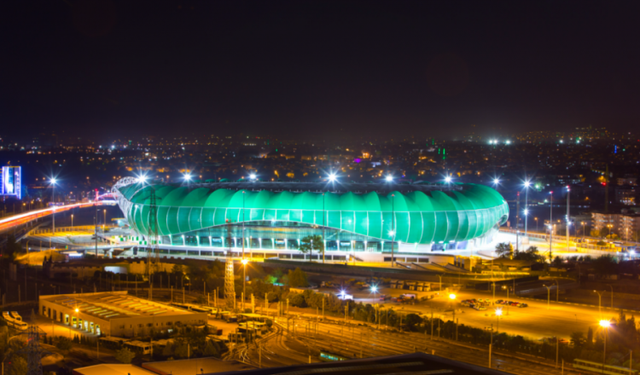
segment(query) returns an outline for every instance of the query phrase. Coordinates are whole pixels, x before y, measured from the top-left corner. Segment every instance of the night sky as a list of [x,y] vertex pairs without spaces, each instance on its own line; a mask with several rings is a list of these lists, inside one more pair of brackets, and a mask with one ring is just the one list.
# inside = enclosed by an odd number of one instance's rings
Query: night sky
[[272,134],[282,136],[340,135],[405,136],[451,136],[470,131],[474,123],[478,133],[515,132],[530,130],[569,130],[581,126],[604,126],[617,131],[636,130],[640,117],[640,1],[326,1],[202,1],[20,0],[3,2],[0,14],[0,133],[26,136],[41,131],[83,135],[116,135],[218,133]]

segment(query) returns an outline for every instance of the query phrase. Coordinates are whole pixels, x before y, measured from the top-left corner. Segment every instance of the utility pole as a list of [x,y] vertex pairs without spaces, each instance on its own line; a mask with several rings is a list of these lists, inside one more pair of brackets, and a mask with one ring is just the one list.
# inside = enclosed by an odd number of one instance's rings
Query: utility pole
[[395,194],[391,194],[392,206],[392,215],[391,219],[392,223],[392,227],[391,236],[392,234],[391,243],[391,263],[392,269],[395,265],[394,251],[395,233]]
[[570,227],[571,223],[570,218],[570,187],[571,186],[567,185],[567,197],[566,218],[566,233],[567,251],[569,251],[569,247],[570,247],[569,243],[570,239]]
[[552,257],[552,249],[553,229],[552,209],[553,191],[550,191],[550,195],[549,199],[550,205],[550,210],[549,229],[550,233],[549,240],[549,247],[550,245],[549,252],[549,259],[551,263]]
[[516,215],[516,223],[515,227],[516,233],[516,251],[519,251],[519,217],[520,203],[519,199],[520,195],[520,191],[517,192]]

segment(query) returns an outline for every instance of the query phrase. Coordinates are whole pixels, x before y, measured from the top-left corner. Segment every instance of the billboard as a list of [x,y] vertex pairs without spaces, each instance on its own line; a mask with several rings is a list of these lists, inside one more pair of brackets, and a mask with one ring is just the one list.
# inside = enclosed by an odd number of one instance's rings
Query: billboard
[[3,195],[9,195],[14,196],[18,199],[21,199],[21,194],[22,190],[21,185],[21,167],[17,166],[2,166],[1,183],[1,188],[0,193]]

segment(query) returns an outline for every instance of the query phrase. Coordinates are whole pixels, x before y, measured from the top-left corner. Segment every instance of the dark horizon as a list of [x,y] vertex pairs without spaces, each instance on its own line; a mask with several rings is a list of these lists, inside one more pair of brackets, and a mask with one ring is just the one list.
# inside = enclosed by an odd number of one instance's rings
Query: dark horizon
[[497,2],[436,1],[426,2],[346,1],[263,2],[243,1],[139,1],[82,0],[6,3],[1,27],[4,33],[2,67],[0,71],[3,135],[29,136],[42,131],[89,136],[120,135],[157,135],[250,133],[294,137],[370,135],[374,137],[448,137],[474,130],[478,135],[509,134],[535,130],[571,131],[577,127],[604,127],[617,132],[632,131],[640,119],[636,104],[640,98],[640,62],[635,19],[640,7],[638,2]]

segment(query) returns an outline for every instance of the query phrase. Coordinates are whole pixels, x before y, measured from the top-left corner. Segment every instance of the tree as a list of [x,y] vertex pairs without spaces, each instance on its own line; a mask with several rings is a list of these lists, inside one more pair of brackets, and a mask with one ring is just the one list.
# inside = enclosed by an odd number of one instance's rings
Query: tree
[[135,359],[135,353],[134,353],[126,348],[121,348],[123,349],[118,350],[115,355],[115,359],[120,362],[126,364],[130,364],[133,359],[134,357]]
[[[308,251],[311,255],[315,249],[317,253],[318,252],[324,252],[324,241],[320,235],[310,235],[301,239],[301,243],[299,249],[301,252],[306,254]],[[310,259],[311,262],[311,256]]]
[[585,344],[585,340],[584,333],[582,332],[573,332],[570,336],[571,340],[570,340],[573,345],[575,348],[579,348],[583,345]]
[[615,261],[612,256],[608,255],[603,255],[605,256],[601,256],[594,260],[592,264],[595,272],[598,277],[602,277],[617,273],[618,264]]
[[591,237],[600,237],[600,230],[596,229],[591,229],[590,234]]
[[19,356],[16,356],[12,359],[11,368],[9,371],[9,375],[26,375],[28,371],[28,365],[27,361],[23,358]]
[[499,243],[496,247],[496,254],[501,258],[507,258],[512,259],[513,257],[513,246],[509,243]]
[[289,286],[294,287],[306,287],[309,285],[307,277],[307,274],[299,268],[296,268],[296,269],[292,271],[292,270],[289,271],[288,276]]
[[290,295],[290,305],[294,307],[300,307],[302,308],[307,306],[305,299],[303,295],[298,293],[294,293],[296,294]]
[[73,344],[72,340],[71,340],[66,337],[60,337],[57,342],[56,345],[57,348],[61,350],[69,350],[72,348]]

